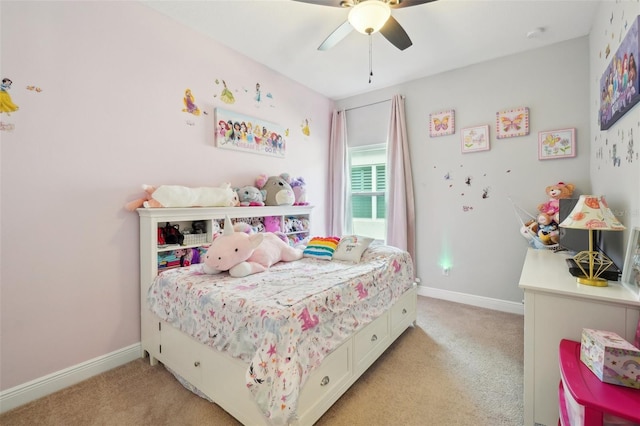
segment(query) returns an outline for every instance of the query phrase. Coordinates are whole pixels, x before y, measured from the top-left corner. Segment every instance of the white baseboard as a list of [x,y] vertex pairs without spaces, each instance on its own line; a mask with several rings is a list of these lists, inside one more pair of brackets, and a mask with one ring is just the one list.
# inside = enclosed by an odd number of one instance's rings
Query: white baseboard
[[516,314],[524,315],[524,305],[521,303],[514,302],[474,295],[433,288],[421,285],[418,285],[418,294],[423,296],[446,300],[459,303],[466,304],[489,309]]
[[7,411],[75,384],[101,373],[122,365],[141,357],[142,353],[141,344],[137,343],[132,345],[98,357],[48,375],[0,392],[0,413]]

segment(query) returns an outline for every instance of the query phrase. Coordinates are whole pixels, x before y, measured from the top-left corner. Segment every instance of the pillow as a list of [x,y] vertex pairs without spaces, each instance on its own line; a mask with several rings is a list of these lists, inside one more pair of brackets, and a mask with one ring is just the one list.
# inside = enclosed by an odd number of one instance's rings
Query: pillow
[[341,238],[337,248],[333,256],[333,259],[349,261],[357,263],[359,262],[363,253],[374,239],[372,238],[353,235],[348,235]]
[[308,257],[316,258],[326,260],[331,260],[334,252],[341,238],[333,236],[328,237],[312,237],[307,246],[303,252],[303,256]]

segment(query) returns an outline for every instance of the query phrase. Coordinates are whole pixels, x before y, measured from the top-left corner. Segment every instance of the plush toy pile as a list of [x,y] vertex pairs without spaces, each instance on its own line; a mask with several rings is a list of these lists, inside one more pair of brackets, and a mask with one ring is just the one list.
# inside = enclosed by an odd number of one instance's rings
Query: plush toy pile
[[191,207],[273,206],[300,205],[308,205],[306,194],[306,183],[302,177],[292,179],[287,172],[276,176],[268,176],[264,174],[259,175],[255,181],[255,186],[249,185],[233,188],[227,183],[223,184],[218,187],[200,187],[194,188],[176,185],[163,185],[155,187],[146,184],[141,186],[145,192],[145,196],[127,203],[124,207],[131,212],[139,208],[151,208],[174,207],[178,208]]
[[559,199],[571,198],[575,188],[574,184],[567,184],[560,182],[554,185],[547,186],[545,191],[549,198],[547,202],[537,205],[538,213],[535,218],[524,223],[519,232],[529,241],[531,245],[537,248],[548,248],[557,246],[559,239]]

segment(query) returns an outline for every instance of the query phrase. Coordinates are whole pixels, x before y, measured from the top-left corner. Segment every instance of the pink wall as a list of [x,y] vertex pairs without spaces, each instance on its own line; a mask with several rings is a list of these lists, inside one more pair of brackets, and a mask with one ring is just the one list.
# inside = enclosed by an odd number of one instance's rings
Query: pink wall
[[[1,207],[2,229],[0,389],[6,389],[139,342],[138,216],[123,210],[123,204],[141,195],[140,184],[217,185],[227,180],[235,185],[251,184],[259,173],[303,175],[308,180],[310,201],[316,205],[313,232],[324,232],[325,220],[328,139],[332,101],[136,2],[1,2],[2,77],[14,81],[10,94],[19,111],[0,115],[5,130],[1,131]],[[219,149],[214,146],[214,110],[217,106],[278,124],[290,129],[285,160]],[[209,114],[197,116],[182,112],[182,99],[186,88],[192,89],[198,107]],[[230,105],[220,101],[223,78],[237,101]],[[252,98],[257,81],[261,84],[263,101],[258,105]],[[311,119],[311,137],[304,136],[300,130],[304,119]],[[28,90],[27,86],[38,86],[42,91]]]

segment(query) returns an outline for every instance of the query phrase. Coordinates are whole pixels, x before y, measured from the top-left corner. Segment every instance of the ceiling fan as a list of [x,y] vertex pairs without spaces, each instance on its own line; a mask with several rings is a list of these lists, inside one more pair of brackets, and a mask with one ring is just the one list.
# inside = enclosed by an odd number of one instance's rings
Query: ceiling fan
[[334,7],[351,8],[347,20],[329,35],[319,46],[318,50],[327,50],[334,46],[343,39],[355,29],[359,32],[369,35],[379,32],[398,49],[404,50],[412,45],[411,40],[403,28],[391,14],[391,9],[395,9],[428,3],[437,0],[294,0],[301,2]]

